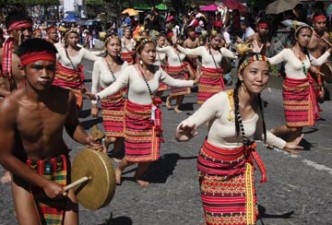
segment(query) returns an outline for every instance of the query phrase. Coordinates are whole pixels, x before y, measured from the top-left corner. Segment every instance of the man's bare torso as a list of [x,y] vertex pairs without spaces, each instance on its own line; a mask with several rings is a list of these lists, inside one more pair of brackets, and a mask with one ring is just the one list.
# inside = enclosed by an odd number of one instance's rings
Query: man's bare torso
[[189,38],[187,38],[184,43],[185,44],[183,44],[185,48],[189,48],[191,49],[195,48],[199,46],[199,39],[197,38],[193,39]]
[[[16,86],[16,88],[19,88],[24,87],[25,81],[25,79],[21,72],[19,67],[20,63],[20,60],[18,56],[14,53],[12,55],[12,64],[11,75],[15,82]],[[3,48],[1,48],[0,51],[0,59],[2,63],[3,57]]]
[[313,34],[309,43],[308,48],[308,49],[310,53],[313,57],[318,58],[325,53],[325,52],[329,47],[328,45],[323,39],[329,40],[329,35],[326,31],[322,36],[317,35],[316,32],[313,32]]
[[[46,101],[36,102],[32,101],[27,97],[25,89],[21,89],[14,92],[4,100],[13,105],[10,112],[14,115],[13,123],[17,131],[16,135],[19,135],[24,149],[19,149],[19,151],[24,151],[28,158],[35,159],[47,159],[67,152],[67,148],[63,140],[63,128],[67,122],[71,106],[70,103],[70,98],[73,98],[68,91],[58,88],[52,86],[52,90]],[[18,154],[22,154],[22,152],[15,152]]]
[[[188,38],[184,41],[183,46],[183,47],[192,49],[195,48],[199,47],[199,39],[197,37],[194,39]],[[189,55],[188,57],[191,59],[195,59],[199,57],[195,56],[193,56]]]
[[251,42],[256,41],[259,47],[262,47],[260,46],[264,45],[262,48],[261,53],[266,54],[267,51],[271,45],[272,44],[268,41],[268,37],[260,37],[258,33],[256,33],[248,37],[248,40],[247,38],[246,43],[253,43]]

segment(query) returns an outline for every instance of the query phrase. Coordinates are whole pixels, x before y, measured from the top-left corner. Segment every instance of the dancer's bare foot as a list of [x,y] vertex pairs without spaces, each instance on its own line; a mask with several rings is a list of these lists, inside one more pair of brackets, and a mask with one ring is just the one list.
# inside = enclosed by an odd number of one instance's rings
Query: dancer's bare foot
[[121,181],[122,171],[118,168],[115,169],[115,174],[116,184],[121,185]]
[[178,109],[180,108],[176,107],[175,106],[174,111],[177,113],[181,113],[182,111]]
[[3,175],[0,179],[0,183],[3,184],[11,183],[12,179],[11,173],[10,172],[6,170]]
[[167,109],[172,109],[171,102],[171,98],[169,95],[166,99],[166,105]]
[[149,182],[148,181],[140,180],[139,179],[135,181],[142,187],[148,187],[149,186]]

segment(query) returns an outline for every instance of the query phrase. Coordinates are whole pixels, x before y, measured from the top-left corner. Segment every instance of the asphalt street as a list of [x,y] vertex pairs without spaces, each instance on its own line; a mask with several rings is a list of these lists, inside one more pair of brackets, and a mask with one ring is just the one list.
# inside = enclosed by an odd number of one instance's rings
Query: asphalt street
[[[141,188],[132,179],[134,166],[128,168],[123,175],[124,179],[121,186],[117,186],[115,196],[109,205],[96,211],[91,211],[80,207],[80,224],[85,225],[147,225],[197,225],[203,223],[202,210],[198,184],[196,166],[197,154],[206,134],[206,126],[199,128],[199,135],[189,142],[179,143],[174,138],[176,126],[200,107],[196,103],[197,95],[195,91],[185,98],[181,114],[177,114],[171,110],[162,107],[164,121],[163,125],[166,141],[161,148],[161,158],[150,167],[147,178],[151,183],[148,188]],[[260,174],[256,169],[256,184],[260,217],[257,224],[262,225],[332,225],[332,139],[331,135],[332,125],[332,101],[327,101],[320,105],[322,109],[321,118],[315,126],[304,130],[305,136],[302,143],[306,148],[297,155],[292,155],[277,149],[269,150],[259,143],[258,150],[267,169],[268,182],[264,184],[259,184]],[[264,91],[263,97],[267,104],[265,111],[265,119],[269,129],[284,124],[281,90],[276,88],[281,79],[275,78],[269,90]],[[17,225],[11,197],[10,185],[0,185],[0,225]],[[96,123],[101,128],[102,118],[94,119],[90,117],[90,103],[85,99],[84,109],[80,114],[80,120],[87,131]],[[72,159],[78,151],[85,147],[65,137],[66,142],[71,150]],[[85,62],[86,77],[87,85],[91,83],[92,62]],[[2,166],[0,172],[4,172]]]

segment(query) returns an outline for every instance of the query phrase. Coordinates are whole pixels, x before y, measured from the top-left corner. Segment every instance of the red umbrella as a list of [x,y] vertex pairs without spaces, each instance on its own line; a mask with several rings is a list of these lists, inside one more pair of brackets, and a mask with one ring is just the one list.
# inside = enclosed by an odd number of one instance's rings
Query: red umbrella
[[245,6],[241,3],[236,0],[223,0],[222,2],[227,8],[232,9],[232,10],[237,9],[241,12],[246,12],[247,10],[246,6]]
[[217,5],[216,4],[212,4],[210,5],[202,6],[200,9],[200,11],[216,11],[217,9]]

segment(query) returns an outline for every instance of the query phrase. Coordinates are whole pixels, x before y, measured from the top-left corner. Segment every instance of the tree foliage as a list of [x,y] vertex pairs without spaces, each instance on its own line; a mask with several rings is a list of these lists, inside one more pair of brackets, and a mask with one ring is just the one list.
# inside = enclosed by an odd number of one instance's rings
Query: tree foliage
[[1,7],[5,7],[11,5],[23,5],[27,6],[40,5],[59,5],[59,0],[0,0],[0,5]]
[[104,5],[105,1],[106,0],[86,0],[85,3],[87,5],[91,6],[100,5],[98,6],[103,5]]

